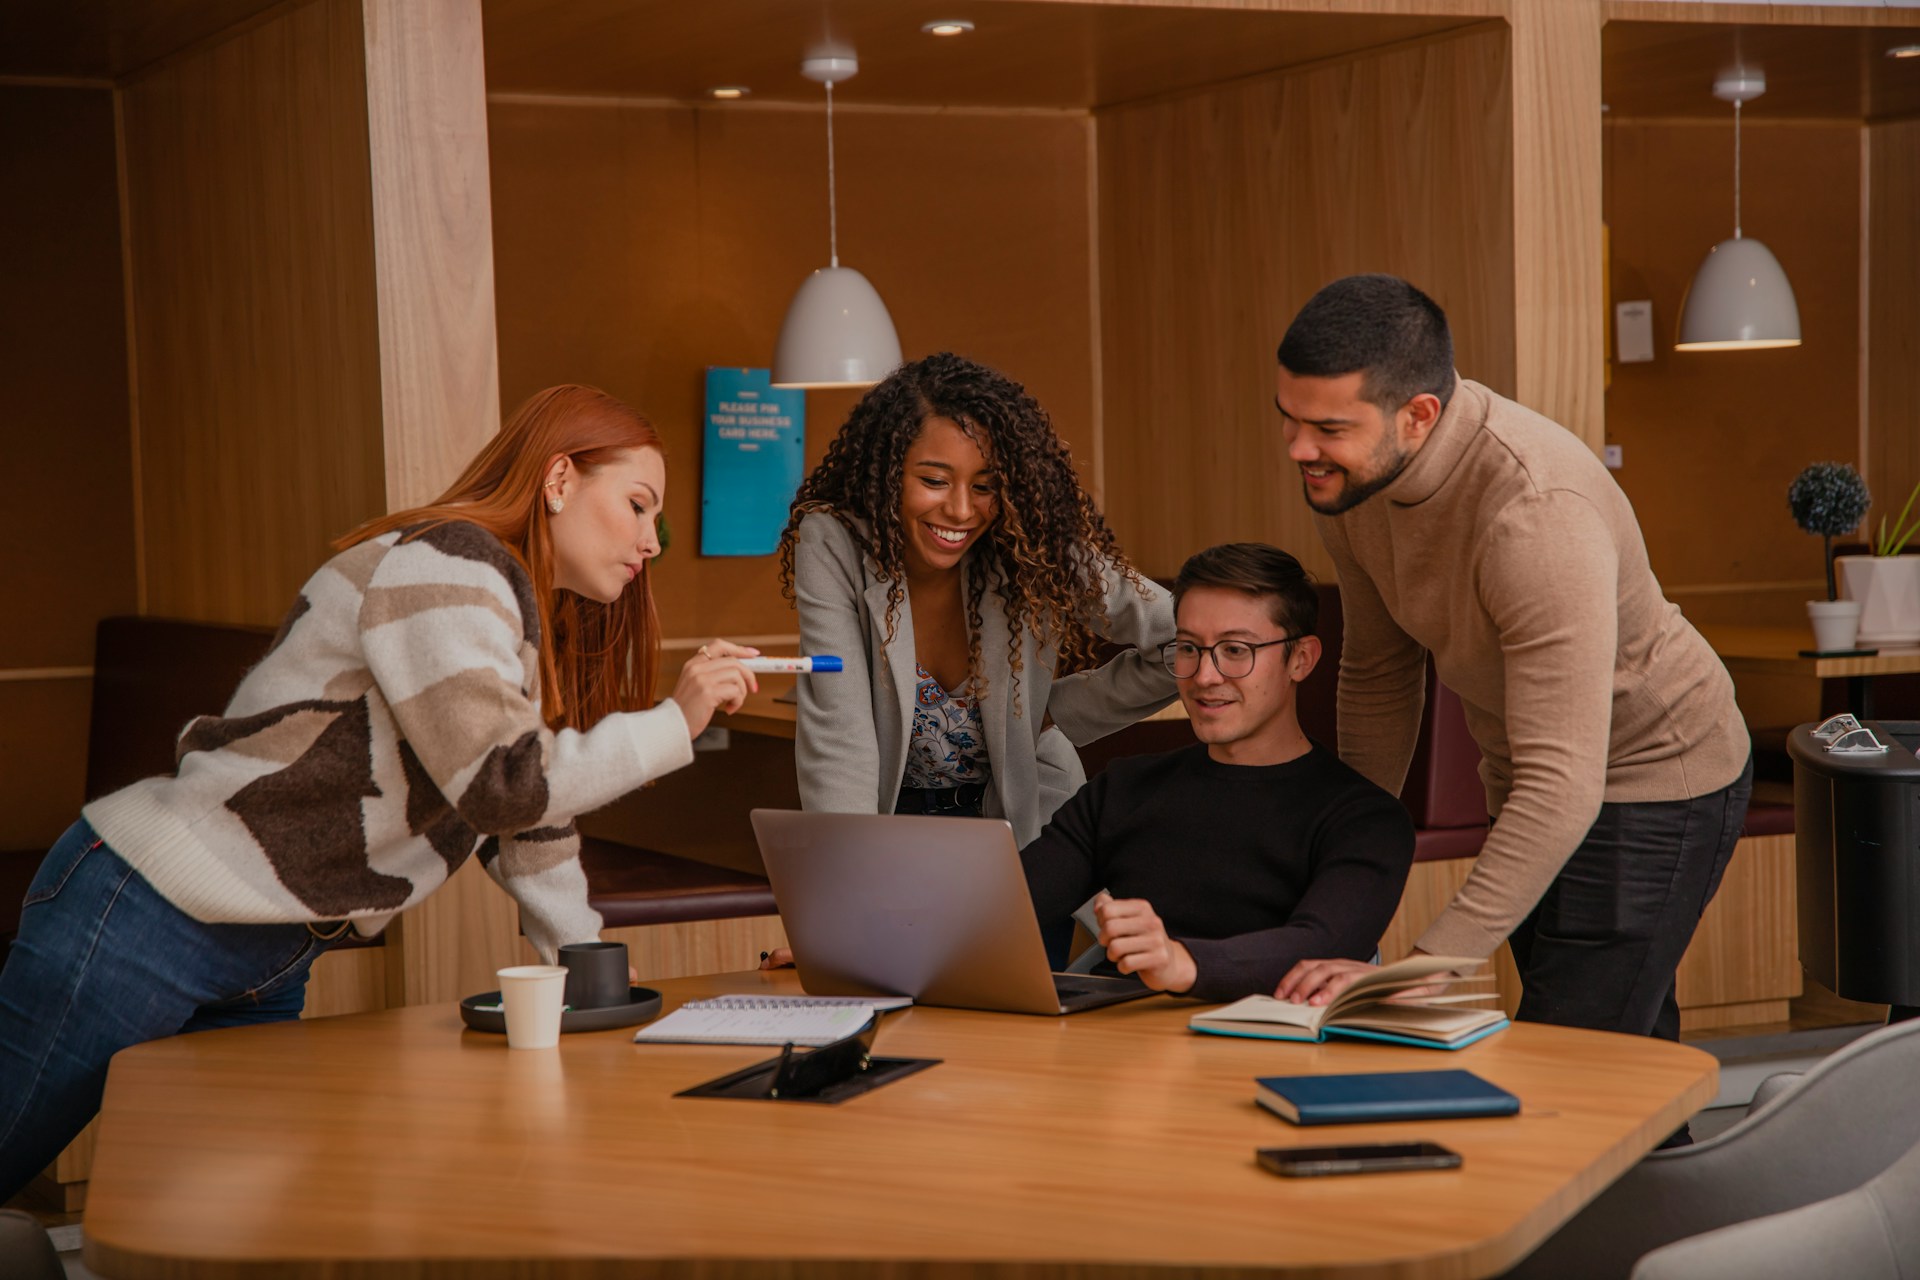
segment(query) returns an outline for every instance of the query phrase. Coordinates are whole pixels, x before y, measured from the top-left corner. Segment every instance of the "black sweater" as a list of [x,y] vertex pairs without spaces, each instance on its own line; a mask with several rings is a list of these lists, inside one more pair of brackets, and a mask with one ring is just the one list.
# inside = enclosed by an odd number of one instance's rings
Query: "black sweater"
[[1043,924],[1059,921],[1103,887],[1117,898],[1145,898],[1194,959],[1198,975],[1188,995],[1214,1002],[1272,991],[1297,960],[1323,958],[1370,959],[1399,903],[1412,860],[1414,829],[1403,806],[1322,748],[1275,766],[1235,766],[1212,761],[1204,744],[1173,752],[1118,760],[1071,797],[1022,856],[1037,915]]

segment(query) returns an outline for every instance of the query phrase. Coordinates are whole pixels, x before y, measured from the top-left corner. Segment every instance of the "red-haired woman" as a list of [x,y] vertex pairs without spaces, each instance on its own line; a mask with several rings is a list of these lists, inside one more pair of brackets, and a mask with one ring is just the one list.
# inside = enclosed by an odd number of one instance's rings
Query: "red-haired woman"
[[0,978],[0,1202],[52,1161],[97,1109],[110,1056],[123,1047],[184,1031],[297,1018],[314,957],[349,928],[369,935],[435,890],[473,853],[519,904],[526,937],[549,962],[560,944],[596,939],[601,921],[588,904],[573,819],[692,759],[691,743],[718,707],[736,708],[755,682],[735,658],[753,652],[715,640],[684,668],[671,699],[649,708],[660,646],[647,569],[660,548],[656,525],[665,489],[662,443],[646,417],[593,388],[562,385],[532,397],[439,500],[356,529],[302,588],[268,654],[244,679],[223,715],[194,719],[179,737],[176,771],[94,801],[50,853],[26,896],[19,934]]

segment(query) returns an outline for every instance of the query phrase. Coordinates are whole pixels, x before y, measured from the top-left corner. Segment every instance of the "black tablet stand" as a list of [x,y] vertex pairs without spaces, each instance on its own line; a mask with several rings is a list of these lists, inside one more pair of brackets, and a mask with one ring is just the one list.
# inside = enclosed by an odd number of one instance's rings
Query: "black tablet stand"
[[784,1045],[781,1055],[679,1092],[676,1097],[728,1098],[836,1104],[939,1063],[939,1059],[873,1057],[872,1050],[884,1011],[876,1010],[868,1023],[857,1033],[808,1052],[796,1053],[793,1044]]

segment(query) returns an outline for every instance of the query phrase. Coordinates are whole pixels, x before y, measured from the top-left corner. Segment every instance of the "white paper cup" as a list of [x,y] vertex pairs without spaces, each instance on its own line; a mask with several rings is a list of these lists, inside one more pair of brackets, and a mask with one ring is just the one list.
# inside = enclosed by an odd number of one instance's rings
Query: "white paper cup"
[[542,1049],[556,1047],[560,1035],[564,990],[568,971],[560,966],[530,965],[505,968],[498,971],[509,1047],[515,1049]]

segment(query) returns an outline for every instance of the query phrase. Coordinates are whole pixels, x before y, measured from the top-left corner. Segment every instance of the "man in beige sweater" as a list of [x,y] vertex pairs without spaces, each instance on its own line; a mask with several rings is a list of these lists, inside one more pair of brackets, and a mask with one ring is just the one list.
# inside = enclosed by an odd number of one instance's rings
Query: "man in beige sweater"
[[[1495,825],[1466,882],[1415,944],[1419,953],[1484,957],[1509,938],[1524,985],[1520,1019],[1678,1038],[1674,972],[1738,839],[1751,786],[1750,744],[1727,673],[1705,641],[1660,592],[1630,503],[1586,445],[1561,426],[1454,373],[1451,337],[1441,308],[1403,279],[1377,275],[1344,278],[1319,291],[1294,320],[1280,346],[1276,404],[1323,541],[1338,571],[1346,623],[1338,689],[1339,755],[1366,778],[1398,795],[1422,716],[1425,656],[1464,703]],[[1326,1000],[1366,969],[1355,961],[1302,961],[1279,985],[1281,998]]]

